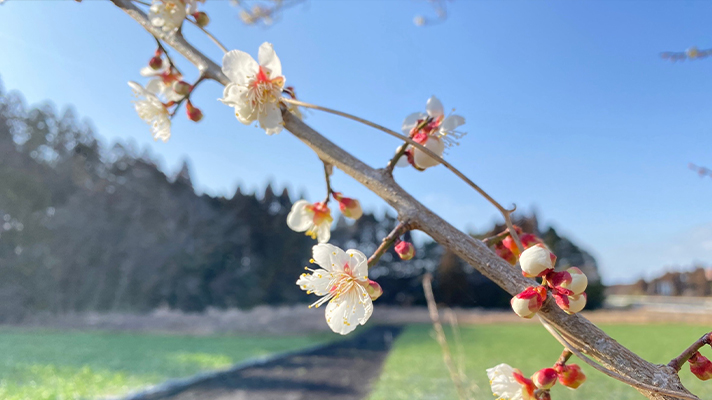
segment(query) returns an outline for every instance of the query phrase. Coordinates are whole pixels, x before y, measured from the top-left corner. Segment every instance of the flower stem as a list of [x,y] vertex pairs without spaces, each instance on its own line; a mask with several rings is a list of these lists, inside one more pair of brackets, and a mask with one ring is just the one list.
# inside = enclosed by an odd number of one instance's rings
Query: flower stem
[[396,153],[393,158],[389,161],[385,168],[385,171],[390,175],[392,175],[393,170],[399,159],[404,155],[408,145],[408,143],[404,143],[397,149]]
[[383,240],[380,246],[376,250],[373,254],[368,260],[368,267],[370,268],[376,264],[384,253],[406,232],[412,229],[411,224],[406,222],[400,222]]
[[330,176],[330,169],[331,165],[326,162],[322,160],[324,168],[324,174],[326,185],[327,190],[326,197],[323,203],[326,205],[330,200],[331,195],[333,191],[331,187]]
[[189,100],[191,95],[193,91],[202,81],[206,79],[205,75],[201,74],[200,76],[192,86],[189,92],[182,98],[176,103],[176,106],[173,111],[170,115],[171,118],[175,116],[178,110],[183,103],[184,101]]
[[683,365],[698,351],[704,346],[712,343],[712,332],[711,332],[704,335],[684,351],[680,355],[669,362],[668,365],[674,369],[679,372]]
[[193,24],[210,38],[224,53],[228,52],[227,48],[213,35],[206,30],[205,28],[198,25],[197,21],[191,20],[193,19],[186,18],[186,20]]
[[555,364],[556,365],[561,365],[561,366],[565,365],[573,354],[572,352],[565,348],[562,352],[561,356],[559,358]]

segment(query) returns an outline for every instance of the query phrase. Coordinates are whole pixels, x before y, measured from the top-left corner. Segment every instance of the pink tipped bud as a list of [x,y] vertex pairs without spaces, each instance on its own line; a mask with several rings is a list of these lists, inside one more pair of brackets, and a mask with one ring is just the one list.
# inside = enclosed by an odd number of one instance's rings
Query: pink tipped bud
[[334,192],[332,195],[339,203],[340,210],[345,217],[353,219],[358,219],[364,214],[359,201],[355,199],[344,197],[338,192]]
[[586,381],[586,375],[582,372],[581,367],[575,364],[565,365],[556,364],[554,368],[558,374],[558,379],[561,384],[572,389],[576,389],[580,386]]
[[586,304],[588,294],[584,293],[577,295],[570,296],[558,294],[553,294],[557,304],[563,310],[569,314],[577,313],[583,310]]
[[413,245],[409,242],[403,241],[399,241],[395,246],[395,250],[401,259],[406,261],[412,259],[415,255],[415,249]]
[[376,282],[372,280],[368,280],[368,287],[367,285],[366,290],[370,297],[372,301],[375,300],[380,297],[383,293],[383,291],[380,285]]
[[525,250],[521,255],[519,260],[524,276],[529,277],[539,277],[545,275],[554,269],[556,258],[556,256],[547,249],[546,246],[540,243]]
[[511,299],[511,305],[514,312],[519,316],[523,318],[532,318],[541,308],[546,298],[547,291],[545,286],[541,286],[537,287],[529,287]]
[[698,378],[703,381],[708,380],[712,378],[712,362],[698,352],[696,352],[688,361],[690,365],[690,369],[693,374]]
[[540,389],[544,390],[549,389],[554,386],[558,378],[557,372],[552,368],[545,368],[536,372],[531,378],[535,385]]
[[162,67],[163,63],[163,61],[160,55],[155,55],[157,56],[152,57],[149,62],[149,67],[153,69],[154,70],[158,70]]
[[552,283],[552,285],[560,287],[569,290],[575,294],[579,294],[583,293],[586,289],[588,281],[586,276],[578,267],[572,267],[561,273],[557,273],[556,275],[562,274],[561,279],[557,282],[556,277]]
[[[529,233],[522,233],[520,228],[515,225],[515,229],[518,234],[524,248],[527,249],[533,246],[543,242],[537,236]],[[511,235],[504,238],[502,242],[511,252],[517,256],[521,253],[513,238],[512,239]]]
[[195,122],[196,122],[200,121],[203,117],[201,110],[196,107],[195,108],[189,100],[188,100],[186,105],[187,115],[189,119]]
[[178,94],[182,96],[184,96],[190,93],[192,89],[192,85],[184,81],[180,80],[173,82],[173,91]]
[[195,18],[195,20],[197,25],[202,28],[208,25],[210,21],[210,19],[206,13],[201,11],[202,12],[196,12],[191,15]]

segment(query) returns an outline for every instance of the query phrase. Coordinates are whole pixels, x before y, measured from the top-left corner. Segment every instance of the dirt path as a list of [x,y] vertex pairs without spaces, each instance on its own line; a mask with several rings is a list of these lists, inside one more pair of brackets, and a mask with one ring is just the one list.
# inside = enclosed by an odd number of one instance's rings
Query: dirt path
[[177,392],[145,396],[142,400],[304,400],[349,400],[364,399],[371,390],[372,385],[380,374],[382,365],[395,338],[401,332],[401,327],[393,326],[377,326],[353,337],[316,350],[292,355],[262,364],[224,373],[196,383]]

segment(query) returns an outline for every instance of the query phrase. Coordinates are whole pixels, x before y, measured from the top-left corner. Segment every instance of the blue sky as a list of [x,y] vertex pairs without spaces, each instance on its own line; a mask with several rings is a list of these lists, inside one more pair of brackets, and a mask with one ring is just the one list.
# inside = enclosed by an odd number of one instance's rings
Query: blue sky
[[[428,97],[434,94],[467,119],[467,136],[448,155],[449,160],[504,204],[516,203],[523,210],[536,209],[543,223],[555,226],[597,256],[606,283],[632,281],[677,266],[699,262],[712,267],[712,179],[701,179],[686,167],[690,162],[712,167],[712,59],[674,64],[658,59],[660,51],[712,47],[707,19],[712,13],[712,3],[700,1],[454,1],[447,22],[429,27],[415,27],[412,17],[430,11],[425,1],[311,1],[286,11],[281,21],[270,28],[244,26],[228,1],[209,0],[203,8],[212,18],[210,30],[228,46],[255,54],[262,41],[272,42],[282,62],[284,75],[304,101],[344,110],[396,129],[408,113],[423,110]],[[151,36],[107,1],[7,1],[0,9],[0,76],[6,90],[19,89],[31,105],[49,99],[61,108],[71,103],[81,115],[91,119],[104,142],[131,141],[154,152],[167,172],[177,169],[183,159],[190,159],[193,178],[200,192],[230,196],[238,184],[248,190],[261,189],[269,182],[316,200],[324,196],[319,159],[287,132],[270,138],[257,128],[239,124],[228,107],[216,101],[223,91],[211,81],[198,88],[193,101],[206,115],[199,124],[178,117],[169,143],[155,142],[132,108],[127,80],[141,80],[138,72],[156,48]],[[458,227],[471,230],[487,229],[498,217],[495,209],[441,166],[421,173],[408,169],[397,170],[396,179],[415,196]],[[308,111],[306,122],[371,165],[384,165],[399,143],[382,133],[335,116]],[[359,198],[368,209],[385,212],[384,203],[343,173],[336,173],[333,185],[345,194]],[[217,61],[223,53],[190,25],[184,35]],[[182,71],[193,80],[198,73],[179,58]]]

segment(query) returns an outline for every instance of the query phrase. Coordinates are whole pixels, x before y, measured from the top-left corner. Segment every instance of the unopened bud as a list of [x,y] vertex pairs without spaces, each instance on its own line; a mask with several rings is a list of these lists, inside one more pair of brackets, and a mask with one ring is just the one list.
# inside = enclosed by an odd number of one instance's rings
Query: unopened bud
[[572,389],[576,389],[583,384],[586,380],[586,376],[582,371],[581,367],[575,364],[563,365],[558,364],[553,367],[558,372],[558,379],[561,384]]
[[358,219],[362,216],[363,212],[359,201],[355,199],[344,197],[338,192],[334,192],[333,196],[339,203],[340,210],[345,217],[353,219]]
[[395,245],[395,250],[396,252],[402,260],[409,260],[413,258],[415,254],[415,250],[414,246],[410,243],[405,241],[401,241]]
[[201,11],[200,12],[196,12],[192,14],[195,19],[197,25],[202,28],[208,25],[210,21],[210,19],[206,13]]
[[189,119],[195,122],[196,122],[200,121],[203,117],[201,110],[196,107],[195,108],[189,100],[188,100],[186,105],[187,115]]
[[163,63],[163,61],[160,55],[155,55],[157,56],[152,57],[149,62],[149,67],[154,70],[158,70],[162,67]]
[[383,291],[380,285],[376,282],[372,280],[368,280],[368,287],[367,285],[366,290],[370,297],[372,301],[375,300],[380,297],[383,293]]
[[570,314],[578,313],[583,310],[586,304],[587,298],[587,293],[582,293],[582,294],[570,296],[564,295],[554,294],[555,299],[557,304],[561,309]]
[[540,286],[536,287],[529,287],[511,299],[511,305],[514,312],[519,316],[523,318],[532,318],[541,308],[546,298],[547,291],[545,286]]
[[558,378],[557,372],[552,368],[545,368],[536,372],[531,378],[535,385],[540,389],[544,390],[549,389],[554,386]]
[[172,86],[174,92],[182,96],[184,96],[190,93],[192,89],[192,85],[184,81],[180,80],[174,82]]
[[588,281],[586,276],[578,267],[571,267],[565,271],[554,274],[554,278],[552,280],[552,285],[567,289],[576,294],[582,294],[586,289]]
[[502,258],[512,265],[516,265],[517,259],[516,255],[502,242],[498,242],[494,247],[495,252],[498,256]]
[[696,352],[688,361],[690,365],[690,369],[693,374],[698,378],[703,381],[708,380],[712,378],[712,362],[698,352]]
[[556,257],[553,253],[548,250],[544,244],[538,244],[525,250],[521,255],[519,260],[524,276],[529,277],[540,277],[553,270],[555,265]]

